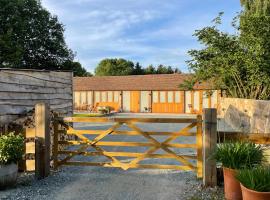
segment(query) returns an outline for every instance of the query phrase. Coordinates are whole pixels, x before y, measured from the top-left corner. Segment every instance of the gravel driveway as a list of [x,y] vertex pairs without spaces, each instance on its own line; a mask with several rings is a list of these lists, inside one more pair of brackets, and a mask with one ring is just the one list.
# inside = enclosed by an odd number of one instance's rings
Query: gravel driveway
[[[201,181],[196,179],[196,173],[192,172],[186,172],[173,170],[143,169],[130,169],[126,171],[116,168],[88,167],[61,167],[57,172],[53,172],[51,176],[43,180],[39,181],[34,180],[32,175],[22,175],[19,180],[17,187],[4,191],[0,191],[0,199],[18,199],[41,200],[45,199],[56,200],[82,200],[86,199],[101,200],[155,200],[198,199],[219,199],[211,196],[221,193],[217,190],[208,190],[201,193]],[[184,125],[168,124],[140,124],[139,127],[144,130],[159,131],[177,131]],[[144,142],[148,140],[140,136],[110,136],[109,135],[108,140],[123,141],[130,141],[130,137],[132,137],[132,141],[139,141]],[[195,143],[195,137],[183,137],[174,142],[185,143]],[[165,164],[180,164],[176,161],[167,159],[154,159],[154,162]],[[120,149],[121,147],[108,148],[105,150],[116,151],[131,151],[135,149],[127,147]],[[193,149],[177,149],[178,154],[179,152],[191,155],[195,153]],[[108,128],[110,125],[93,124],[90,129],[101,129]],[[86,129],[90,126],[79,123],[75,125],[77,129]],[[96,158],[90,157],[88,161],[106,161],[106,158]],[[144,164],[153,164],[153,159],[142,162]],[[145,151],[148,147],[144,147],[137,151],[141,152]],[[163,142],[165,137],[155,138]],[[126,157],[121,161],[128,161]],[[123,130],[129,129],[126,127],[122,127]],[[81,160],[86,158],[77,158]]]

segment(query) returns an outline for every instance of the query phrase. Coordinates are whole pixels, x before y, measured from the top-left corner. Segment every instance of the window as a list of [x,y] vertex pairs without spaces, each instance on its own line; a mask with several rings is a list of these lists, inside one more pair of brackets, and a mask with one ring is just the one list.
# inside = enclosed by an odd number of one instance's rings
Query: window
[[74,101],[75,105],[79,105],[80,103],[80,92],[74,92]]
[[95,102],[100,102],[100,92],[95,92]]
[[108,102],[113,102],[113,93],[114,92],[110,91],[108,93]]
[[86,92],[81,92],[81,97],[80,101],[81,99],[80,103],[82,104],[86,104],[87,101]]
[[175,91],[175,103],[180,103],[181,102],[180,95],[180,91]]
[[168,94],[168,101],[167,99],[168,103],[173,103],[173,91],[168,91],[167,96]]
[[160,103],[165,103],[166,101],[166,92],[165,91],[161,91],[160,94]]
[[114,91],[114,102],[118,102],[119,100],[119,92],[118,91]]
[[158,97],[158,91],[153,91],[152,96],[153,94],[152,99],[153,97],[153,103],[158,103],[159,102]]
[[107,92],[102,92],[101,95],[101,102],[107,102]]

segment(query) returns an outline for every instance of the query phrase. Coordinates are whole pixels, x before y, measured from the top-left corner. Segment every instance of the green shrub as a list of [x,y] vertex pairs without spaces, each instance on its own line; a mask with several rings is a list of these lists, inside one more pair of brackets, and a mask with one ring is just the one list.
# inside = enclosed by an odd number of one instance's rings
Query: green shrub
[[250,168],[257,165],[261,164],[264,159],[263,152],[263,148],[259,145],[257,145],[253,143],[247,142],[237,141],[235,142],[228,142],[218,145],[216,151],[213,156],[217,161],[222,163],[223,167],[225,167],[233,169],[237,169]]
[[257,167],[259,168],[247,169],[239,170],[237,176],[236,174],[236,178],[240,181],[242,185],[249,189],[254,190],[260,192],[270,192],[270,167]]
[[14,133],[9,133],[11,134],[1,136],[0,139],[0,164],[4,164],[4,165],[12,163],[16,163],[21,159],[24,152],[24,138],[20,135],[14,135]]

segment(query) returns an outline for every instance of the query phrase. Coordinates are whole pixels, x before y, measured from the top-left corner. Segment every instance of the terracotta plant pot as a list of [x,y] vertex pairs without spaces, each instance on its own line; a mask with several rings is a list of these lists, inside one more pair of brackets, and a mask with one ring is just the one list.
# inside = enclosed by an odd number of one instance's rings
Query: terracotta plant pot
[[16,183],[18,171],[18,167],[17,164],[15,164],[11,163],[13,164],[4,165],[0,165],[0,189],[3,189],[10,186],[14,185]]
[[223,167],[224,181],[224,185],[225,199],[228,200],[242,200],[242,194],[241,189],[240,182],[235,178],[236,170]]
[[242,192],[243,200],[270,200],[270,192],[258,192],[247,188],[241,184],[241,188]]

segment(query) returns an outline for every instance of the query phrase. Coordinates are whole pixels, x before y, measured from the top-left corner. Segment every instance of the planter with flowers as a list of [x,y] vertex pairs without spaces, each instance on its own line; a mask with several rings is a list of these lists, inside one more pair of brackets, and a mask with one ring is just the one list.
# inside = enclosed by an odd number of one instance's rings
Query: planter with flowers
[[17,179],[18,169],[17,162],[21,159],[24,152],[24,138],[20,135],[16,135],[13,133],[9,133],[11,134],[0,136],[0,189],[10,186],[11,186],[15,184]]

